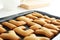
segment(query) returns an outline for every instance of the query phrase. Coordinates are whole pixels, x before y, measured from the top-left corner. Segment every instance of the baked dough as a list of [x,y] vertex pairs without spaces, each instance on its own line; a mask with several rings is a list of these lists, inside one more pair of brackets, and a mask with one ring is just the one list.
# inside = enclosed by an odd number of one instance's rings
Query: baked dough
[[40,29],[42,26],[38,24],[36,24],[30,27],[30,28],[34,30]]
[[3,22],[2,24],[7,27],[11,29],[13,29],[17,27],[17,26],[11,23],[7,22]]
[[16,20],[28,22],[29,21],[33,21],[33,20],[24,16],[20,16],[22,17],[18,17]]
[[5,28],[4,29],[2,25],[0,25],[0,33],[8,32],[7,31]]
[[40,28],[42,29],[38,29],[34,32],[37,34],[41,34],[46,36],[50,38],[52,38],[54,35],[54,33],[53,33],[48,29],[44,27]]
[[38,37],[34,34],[29,35],[31,36],[27,36],[23,39],[26,40],[51,40],[49,38],[45,37]]
[[15,40],[19,40],[21,38],[12,30],[7,33],[2,33],[0,36],[0,37],[4,39]]
[[33,33],[34,31],[32,29],[24,30],[20,27],[22,26],[15,28],[14,31],[18,34],[23,36],[27,36]]
[[32,19],[38,19],[38,17],[31,15],[33,14],[29,14],[25,16]]
[[1,37],[0,40],[3,40]]
[[23,21],[19,21],[11,20],[9,22],[19,27],[19,26],[24,25],[27,23]]

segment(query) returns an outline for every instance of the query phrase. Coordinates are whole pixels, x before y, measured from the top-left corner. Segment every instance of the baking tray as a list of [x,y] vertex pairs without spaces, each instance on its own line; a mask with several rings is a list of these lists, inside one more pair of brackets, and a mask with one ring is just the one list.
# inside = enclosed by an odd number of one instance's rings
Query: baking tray
[[[22,16],[35,12],[42,13],[40,14],[46,15],[50,17],[53,17],[57,19],[60,19],[60,17],[54,16],[45,12],[44,12],[33,10],[29,11],[28,11],[16,14],[9,16],[1,18],[0,19],[0,23],[4,22],[5,21],[12,20],[10,19],[15,19],[20,16]],[[6,27],[3,28],[6,28],[9,32],[10,29]],[[58,34],[59,36],[59,32],[56,36],[55,34],[55,37],[50,40],[54,39]],[[27,26],[26,25],[26,27],[27,27]],[[39,35],[38,34],[38,36],[39,36]],[[23,37],[22,36],[22,38],[23,38]]]

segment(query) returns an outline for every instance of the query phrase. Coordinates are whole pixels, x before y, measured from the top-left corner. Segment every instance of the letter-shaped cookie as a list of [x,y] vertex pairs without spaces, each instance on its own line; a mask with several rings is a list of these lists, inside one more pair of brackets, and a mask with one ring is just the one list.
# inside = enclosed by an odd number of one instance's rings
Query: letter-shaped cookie
[[40,40],[34,35],[36,34],[32,34],[29,36],[27,36],[23,39],[26,40]]
[[17,26],[25,25],[26,23],[27,22],[21,21],[10,20],[9,22]]
[[31,36],[27,36],[23,39],[26,40],[51,40],[49,38],[45,37],[38,37],[34,34],[29,35]]
[[33,12],[32,15],[33,15],[40,18],[43,17],[44,17],[41,13]]
[[24,30],[20,27],[22,26],[15,28],[14,31],[18,34],[23,36],[27,36],[33,33],[34,31],[32,29]]
[[54,35],[50,30],[44,27],[42,27],[42,28],[35,31],[36,34],[41,34],[46,36],[50,38],[52,38]]
[[6,32],[7,30],[2,27],[4,26],[0,25],[0,33]]
[[51,20],[45,19],[44,17],[45,22],[50,23],[51,23]]
[[17,27],[17,26],[8,22],[3,22],[2,24],[7,27],[11,29],[13,29]]
[[30,27],[30,28],[34,30],[40,29],[41,27],[41,25],[37,24],[34,25]]
[[37,19],[37,17],[32,15],[33,14],[29,14],[25,16],[32,19]]
[[30,26],[37,24],[38,23],[33,22],[29,22],[31,21],[27,22],[27,25]]
[[60,25],[60,21],[59,23],[57,20],[52,20],[51,23],[58,25]]
[[21,38],[17,35],[16,34],[12,29],[11,31],[8,32],[10,33],[2,33],[0,36],[0,37],[4,39],[15,40],[19,40]]
[[48,29],[56,35],[57,33],[58,35],[58,31],[53,29]]
[[56,26],[55,25],[46,23],[47,24],[43,24],[45,25],[43,26],[51,29],[58,30],[60,29]]
[[37,19],[33,21],[41,25],[44,25],[46,22],[44,20],[40,19],[39,20]]
[[49,16],[45,15],[44,14],[44,18],[50,20],[51,18]]
[[18,17],[16,20],[28,22],[29,21],[33,21],[33,20],[24,16],[20,16],[22,17]]

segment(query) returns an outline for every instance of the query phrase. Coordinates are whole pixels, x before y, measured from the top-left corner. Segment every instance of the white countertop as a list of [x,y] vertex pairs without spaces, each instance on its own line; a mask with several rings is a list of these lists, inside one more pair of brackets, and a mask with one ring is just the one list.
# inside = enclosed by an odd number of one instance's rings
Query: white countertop
[[[43,11],[53,15],[58,16],[60,17],[60,0],[52,0],[51,4],[47,7],[36,9],[35,10]],[[8,11],[4,10],[5,9],[0,10],[0,18],[3,17],[12,15],[18,13],[23,12],[28,10],[21,9],[20,7],[20,9],[12,11]]]

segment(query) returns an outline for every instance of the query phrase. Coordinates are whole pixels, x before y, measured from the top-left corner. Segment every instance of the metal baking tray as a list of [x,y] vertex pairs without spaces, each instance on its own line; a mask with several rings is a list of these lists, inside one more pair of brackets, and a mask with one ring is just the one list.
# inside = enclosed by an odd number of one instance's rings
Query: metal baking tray
[[[45,12],[44,12],[33,10],[29,11],[28,11],[16,14],[9,16],[1,18],[0,19],[0,23],[3,23],[1,22],[7,21],[12,19],[16,19],[17,17],[22,16],[35,12],[42,13],[40,14],[46,15],[50,17],[53,17],[57,19],[60,19],[60,17],[54,16],[49,14]],[[54,36],[51,40],[54,40],[59,34],[58,32],[58,34]],[[9,32],[10,29],[6,27],[3,28],[6,28]],[[56,40],[58,40],[57,38]],[[27,27],[27,26],[26,25],[26,27]],[[39,35],[38,34],[38,36],[39,36]],[[22,36],[22,38],[23,38],[23,37]],[[59,38],[59,37],[58,36],[58,38]]]

